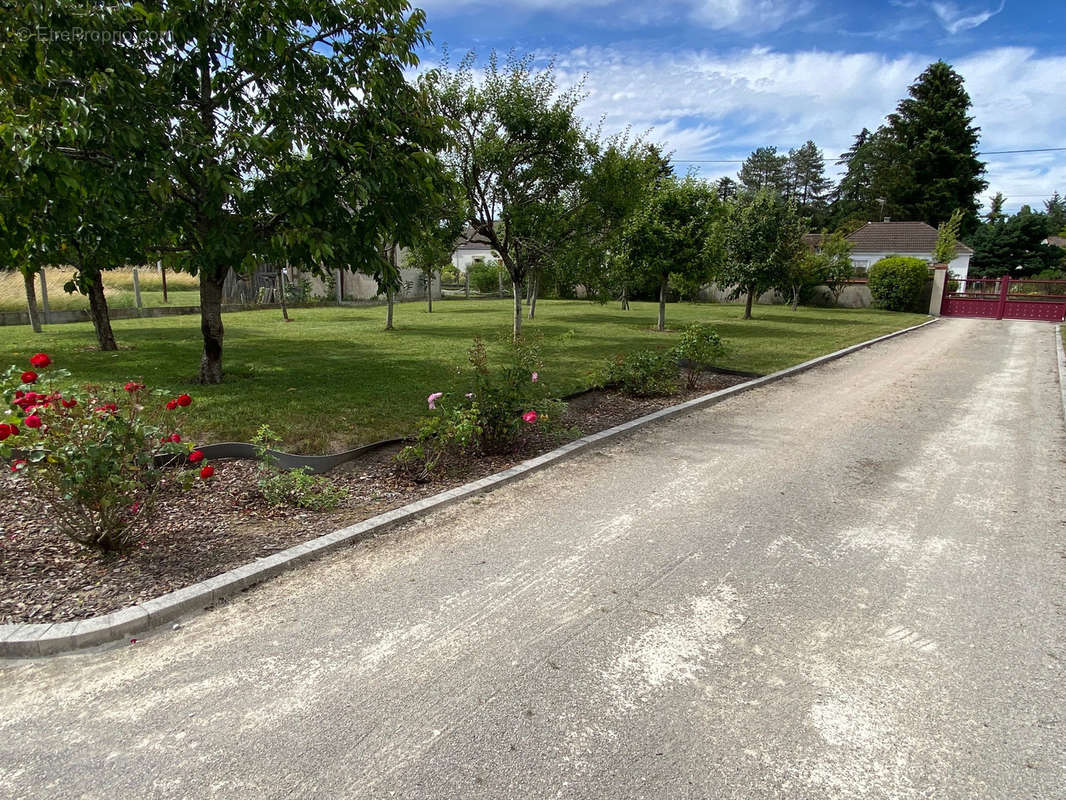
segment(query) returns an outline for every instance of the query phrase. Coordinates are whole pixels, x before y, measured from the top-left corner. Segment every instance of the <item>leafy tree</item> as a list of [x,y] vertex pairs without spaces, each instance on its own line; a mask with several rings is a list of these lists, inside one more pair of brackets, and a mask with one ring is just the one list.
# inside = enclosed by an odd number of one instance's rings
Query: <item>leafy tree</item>
[[706,184],[689,177],[663,180],[630,221],[623,236],[623,256],[635,272],[655,279],[658,285],[659,309],[656,329],[665,331],[666,297],[671,277],[688,285],[707,282],[714,257],[713,231],[721,208],[716,192]]
[[[128,5],[95,5],[90,13],[83,3],[63,1],[22,4],[0,18],[0,94],[4,98],[0,135],[7,145],[0,159],[0,180],[9,214],[20,219],[24,272],[41,265],[64,264],[75,266],[75,276],[66,289],[86,293],[100,349],[116,350],[102,283],[102,271],[142,262],[155,216],[147,209],[145,154],[159,143],[152,140],[153,128],[146,116],[137,77],[149,68],[149,51],[133,40],[111,35],[141,22],[140,11]],[[14,27],[80,31],[78,35],[63,40],[15,34]]]
[[[425,111],[403,73],[417,63],[412,50],[424,42],[422,11],[409,13],[405,0],[300,0],[295,3],[270,0],[233,4],[205,4],[197,0],[177,0],[166,4],[123,6],[134,13],[123,28],[145,54],[132,73],[115,75],[123,97],[138,97],[134,119],[152,121],[145,133],[146,194],[165,233],[157,243],[158,252],[168,252],[176,265],[200,277],[201,328],[204,344],[198,379],[205,384],[222,381],[222,286],[229,269],[248,269],[265,259],[321,274],[328,258],[356,265],[378,261],[381,232],[409,211],[391,200],[397,190],[421,184],[439,138],[439,122]],[[123,110],[104,98],[73,115],[57,116],[61,131],[83,115],[120,127]],[[24,5],[28,17],[43,17],[52,0],[34,0]],[[90,102],[93,77],[76,77],[77,87]],[[85,16],[104,14],[103,6],[92,5]],[[78,149],[75,156],[93,159],[97,154]],[[38,66],[47,73],[53,68],[47,60]]]
[[723,259],[718,275],[719,284],[731,287],[731,299],[746,295],[744,319],[750,319],[755,297],[772,288],[778,288],[789,284],[791,272],[802,258],[805,248],[802,238],[805,226],[793,203],[786,203],[768,189],[752,194],[744,195],[727,204],[723,222],[722,237]]
[[455,250],[455,245],[461,236],[466,215],[462,206],[453,202],[438,208],[432,219],[427,220],[417,234],[411,247],[407,254],[408,263],[420,271],[427,286],[427,310],[432,314],[432,288],[434,279],[451,264],[451,258]]
[[1059,192],[1055,191],[1051,198],[1045,201],[1045,211],[1047,218],[1049,235],[1063,235],[1066,230],[1066,201],[1060,196]]
[[777,153],[776,147],[759,147],[750,154],[740,169],[738,177],[740,183],[747,191],[754,192],[767,189],[783,194],[787,186],[787,171],[788,157]]
[[724,201],[730,200],[736,196],[738,192],[738,183],[728,176],[724,176],[715,183],[716,190],[720,199]]
[[623,248],[622,239],[629,221],[659,184],[673,177],[673,170],[668,160],[652,145],[622,135],[610,138],[598,152],[582,181],[581,190],[582,202],[575,225],[578,235],[571,238],[556,258],[560,281],[583,285],[588,297],[605,302],[610,296],[621,297],[624,309],[635,278],[630,272],[628,260],[619,256]]
[[443,68],[423,76],[423,85],[436,99],[438,113],[451,121],[453,135],[443,156],[466,196],[467,220],[476,234],[488,241],[511,277],[514,298],[513,333],[516,339],[522,334],[521,288],[530,274],[551,259],[563,239],[572,233],[583,202],[580,189],[593,148],[575,109],[581,97],[579,88],[560,90],[552,67],[534,72],[531,57],[509,57],[502,67],[493,53],[479,80],[474,74],[472,53],[453,70]]
[[934,263],[947,264],[957,256],[959,232],[964,213],[961,209],[957,209],[952,214],[949,219],[941,223],[938,228],[938,235],[933,254]]
[[841,230],[824,236],[817,250],[817,254],[820,260],[819,270],[822,282],[829,288],[834,298],[834,304],[839,303],[840,296],[848,281],[854,277],[854,267],[851,261],[852,244]]

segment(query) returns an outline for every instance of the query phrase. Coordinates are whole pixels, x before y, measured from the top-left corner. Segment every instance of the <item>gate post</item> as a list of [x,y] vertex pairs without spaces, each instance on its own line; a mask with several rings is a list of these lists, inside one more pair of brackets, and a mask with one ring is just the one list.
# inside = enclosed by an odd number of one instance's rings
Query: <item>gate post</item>
[[932,316],[940,316],[942,313],[942,307],[947,284],[948,264],[934,264],[932,268],[933,270],[933,283],[929,306],[929,314]]
[[1001,321],[1004,317],[1010,283],[1010,275],[1004,275],[1000,281],[1000,288],[996,319]]

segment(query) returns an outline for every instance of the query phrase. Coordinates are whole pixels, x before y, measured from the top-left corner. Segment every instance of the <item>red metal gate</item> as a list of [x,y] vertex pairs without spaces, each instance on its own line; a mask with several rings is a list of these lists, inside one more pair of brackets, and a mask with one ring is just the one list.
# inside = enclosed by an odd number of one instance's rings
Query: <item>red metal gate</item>
[[941,315],[948,316],[981,317],[997,319],[1016,319],[1061,322],[1066,318],[1066,281],[1053,281],[1025,279],[1013,279],[1006,276],[998,279],[949,279],[941,304]]

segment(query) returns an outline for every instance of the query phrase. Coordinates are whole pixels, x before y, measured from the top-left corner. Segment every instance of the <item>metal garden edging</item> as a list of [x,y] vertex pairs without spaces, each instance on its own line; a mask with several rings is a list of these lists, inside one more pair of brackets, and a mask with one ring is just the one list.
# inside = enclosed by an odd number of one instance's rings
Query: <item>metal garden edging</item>
[[918,330],[938,321],[932,320],[854,345],[777,372],[669,407],[574,441],[503,471],[387,512],[162,596],[108,614],[74,622],[0,625],[0,658],[45,656],[103,644],[165,624],[187,614],[198,611],[297,566],[399,524],[411,521],[463,499],[502,486],[566,459],[583,450],[631,432],[648,424],[716,404],[747,391],[796,375],[882,342]]

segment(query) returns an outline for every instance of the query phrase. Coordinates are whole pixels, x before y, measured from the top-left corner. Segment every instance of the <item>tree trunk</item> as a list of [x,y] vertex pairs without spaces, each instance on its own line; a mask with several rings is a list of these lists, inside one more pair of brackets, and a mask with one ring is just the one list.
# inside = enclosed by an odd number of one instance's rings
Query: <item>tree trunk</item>
[[752,318],[752,308],[754,300],[754,291],[749,290],[747,294],[744,314],[743,319],[748,320]]
[[465,299],[468,300],[470,299],[470,285],[469,266],[464,274],[465,278]]
[[112,328],[101,275],[98,272],[94,275],[87,276],[90,281],[86,287],[89,300],[89,311],[99,345],[100,351],[117,351],[117,345]]
[[621,301],[621,310],[629,310],[630,306],[628,296],[628,286],[624,285],[622,290]]
[[528,291],[528,304],[529,308],[528,317],[532,321],[535,316],[537,298],[539,290],[539,276],[530,276],[530,287]]
[[791,311],[795,312],[798,308],[800,289],[797,285],[792,287],[792,292]]
[[24,271],[23,273],[28,312],[31,326],[34,333],[42,333],[40,317],[37,301],[35,285],[36,272]]
[[283,316],[283,318],[286,322],[290,321],[287,308],[286,293],[285,268],[280,268],[278,272],[278,289],[279,301]]
[[433,300],[432,296],[433,288],[433,275],[431,272],[427,277],[427,303],[428,313],[432,313],[433,309]]
[[659,298],[659,304],[657,328],[658,331],[665,331],[666,297],[666,293],[668,285],[668,279],[665,277],[661,279]]
[[159,262],[159,271],[161,279],[163,300],[165,304],[169,304],[166,269],[162,264],[162,262]]
[[220,277],[201,272],[200,277],[200,294],[201,328],[204,344],[198,380],[202,384],[218,384],[222,382],[222,353],[224,332],[221,308],[222,294],[225,272]]
[[522,312],[522,295],[521,282],[512,280],[513,290],[514,311],[513,328],[513,338],[516,342],[520,339],[521,335],[523,313]]
[[393,320],[394,312],[394,294],[392,288],[388,287],[386,290],[387,310],[386,324],[385,329],[387,331],[394,330]]

